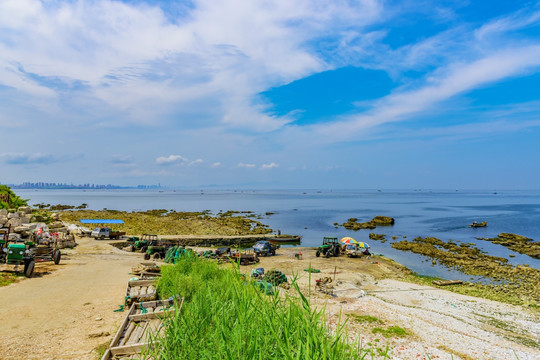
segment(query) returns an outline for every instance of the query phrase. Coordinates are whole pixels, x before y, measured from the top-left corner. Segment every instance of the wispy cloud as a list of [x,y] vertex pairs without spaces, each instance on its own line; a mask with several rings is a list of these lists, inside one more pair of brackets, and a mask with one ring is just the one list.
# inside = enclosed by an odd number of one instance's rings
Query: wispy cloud
[[451,64],[444,69],[439,69],[426,79],[426,83],[420,88],[406,91],[396,92],[375,102],[373,109],[367,112],[341,121],[314,127],[316,132],[326,139],[337,140],[355,138],[365,130],[381,124],[406,120],[411,116],[427,110],[431,110],[434,105],[457,95],[509,77],[522,75],[540,67],[540,44],[517,48],[509,48],[503,49],[478,60],[468,63],[459,63]]
[[0,158],[4,159],[5,163],[15,165],[39,164],[44,165],[50,164],[66,159],[57,157],[51,154],[39,153],[30,154],[26,153],[11,153],[10,152],[6,153],[0,154]]
[[256,166],[255,164],[245,163],[243,163],[241,162],[237,164],[237,167],[240,168],[255,168]]
[[221,162],[213,162],[215,163],[211,164],[212,169],[213,168],[217,168],[222,166]]
[[195,160],[194,160],[188,163],[188,166],[191,166],[196,165],[204,162],[203,161],[202,159],[197,159]]
[[131,156],[123,155],[113,155],[111,158],[110,162],[114,165],[120,167],[124,167],[135,166],[133,159]]
[[266,164],[261,165],[261,169],[264,170],[271,169],[279,167],[279,165],[274,162],[270,162],[272,163]]
[[160,165],[182,164],[184,164],[189,161],[188,160],[188,159],[180,155],[171,155],[164,157],[160,157],[156,158],[155,162]]

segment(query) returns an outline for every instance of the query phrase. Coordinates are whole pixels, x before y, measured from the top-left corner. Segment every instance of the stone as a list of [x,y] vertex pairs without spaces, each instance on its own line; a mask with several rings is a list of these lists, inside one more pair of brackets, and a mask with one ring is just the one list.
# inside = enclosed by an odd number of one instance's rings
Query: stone
[[19,241],[21,239],[21,235],[16,233],[10,233],[9,236],[9,241]]
[[49,229],[56,229],[63,228],[64,226],[62,222],[58,221],[55,222],[48,225]]
[[13,229],[14,232],[20,233],[24,231],[27,231],[32,230],[30,226],[29,225],[31,224],[21,224]]
[[20,206],[18,210],[20,212],[18,213],[29,214],[32,212],[32,208],[29,206],[22,206],[21,208]]
[[30,217],[24,216],[22,217],[20,217],[21,223],[22,224],[29,224],[30,222]]
[[11,228],[14,228],[21,225],[21,220],[18,218],[12,218],[8,220],[8,224],[11,225]]
[[7,216],[8,214],[8,213],[7,209],[0,209],[0,215],[3,216]]
[[8,213],[7,215],[8,219],[19,218],[19,214],[15,212],[16,213]]
[[57,213],[53,213],[52,212],[51,217],[53,220],[58,220],[59,218],[59,214]]

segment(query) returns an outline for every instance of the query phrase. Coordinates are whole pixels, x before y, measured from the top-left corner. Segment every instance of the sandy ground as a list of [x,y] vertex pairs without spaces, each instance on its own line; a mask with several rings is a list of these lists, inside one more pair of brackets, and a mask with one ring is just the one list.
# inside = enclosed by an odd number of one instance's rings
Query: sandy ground
[[[294,248],[278,249],[278,255],[261,259],[260,264],[241,268],[248,274],[252,267],[277,268],[290,276],[298,276],[300,285],[318,307],[325,306],[331,327],[335,327],[339,317],[346,318],[349,314],[373,316],[380,320],[370,324],[350,318],[347,326],[350,337],[360,339],[362,345],[377,357],[377,349],[386,350],[392,359],[540,359],[539,349],[522,344],[539,342],[540,322],[539,316],[523,308],[453,293],[439,289],[388,279],[400,275],[402,267],[383,258],[316,258],[313,250]],[[86,238],[78,240],[79,245],[75,249],[63,251],[63,257],[60,265],[42,263],[36,266],[36,277],[0,288],[0,332],[3,336],[0,345],[0,359],[97,359],[96,347],[109,343],[126,313],[113,312],[123,301],[130,270],[142,261],[142,254],[122,252],[105,242]],[[388,328],[397,325],[408,332],[409,336],[388,338],[372,333],[374,327]],[[315,279],[331,276],[334,287],[334,296],[315,291]],[[303,270],[311,265],[322,272],[310,276]],[[295,252],[302,252],[302,260],[295,259]]]
[[73,249],[62,250],[62,259],[59,265],[48,263],[37,263],[34,277],[30,279],[22,278],[19,282],[0,288],[0,333],[2,337],[0,344],[0,359],[96,359],[95,347],[109,342],[125,314],[114,312],[123,302],[130,269],[141,261],[141,254],[126,253],[107,244],[87,238],[77,240],[79,245]]

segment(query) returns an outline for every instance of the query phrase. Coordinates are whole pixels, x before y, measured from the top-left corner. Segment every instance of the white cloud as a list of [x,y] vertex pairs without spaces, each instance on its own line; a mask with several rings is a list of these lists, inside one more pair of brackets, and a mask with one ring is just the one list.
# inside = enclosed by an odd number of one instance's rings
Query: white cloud
[[263,164],[261,167],[262,170],[270,169],[279,167],[279,165],[274,162],[272,162],[268,164]]
[[535,23],[540,22],[540,10],[532,11],[528,8],[525,8],[511,14],[498,18],[483,25],[474,32],[475,37],[480,40],[486,39],[486,37],[521,29]]
[[202,163],[204,161],[201,159],[196,159],[196,160],[189,162],[188,166],[191,166]]
[[[66,88],[70,88],[70,101],[82,103],[88,98],[92,107],[96,101],[109,112],[120,112],[115,121],[149,124],[183,109],[196,107],[208,111],[201,104],[214,103],[221,116],[212,116],[228,126],[241,126],[263,131],[276,130],[291,119],[265,115],[266,107],[256,103],[257,94],[269,87],[283,84],[330,67],[316,50],[310,49],[309,42],[333,34],[340,37],[340,27],[351,26],[358,28],[379,19],[381,8],[376,0],[349,1],[301,0],[293,2],[282,0],[264,2],[237,0],[218,1],[194,0],[188,14],[171,22],[159,7],[141,2],[132,3],[104,0],[95,2],[73,1],[4,0],[0,4],[0,83],[31,96],[30,102],[37,103],[45,96],[53,103],[60,100]],[[51,113],[62,113],[65,109],[43,109]]]
[[[502,49],[478,60],[467,63],[455,63],[437,71],[427,80],[423,87],[416,89],[394,93],[376,101],[372,110],[365,113],[327,124],[313,126],[312,129],[318,136],[319,141],[338,141],[344,139],[354,139],[369,129],[382,124],[405,120],[414,115],[430,109],[436,104],[457,95],[509,77],[522,75],[540,67],[540,45],[532,45],[527,47]],[[303,136],[313,136],[312,132]]]
[[189,160],[180,155],[170,155],[166,157],[160,157],[156,158],[156,163],[162,165],[179,164],[183,164],[185,163]]
[[212,164],[211,165],[212,168],[216,168],[221,167],[222,164],[219,162],[215,162]]
[[254,164],[246,163],[243,163],[241,162],[237,164],[237,167],[240,168],[253,168],[257,165]]

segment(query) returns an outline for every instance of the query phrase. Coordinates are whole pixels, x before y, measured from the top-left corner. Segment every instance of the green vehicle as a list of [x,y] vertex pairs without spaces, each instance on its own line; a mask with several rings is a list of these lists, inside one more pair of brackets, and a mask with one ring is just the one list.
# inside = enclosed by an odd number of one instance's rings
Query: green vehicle
[[149,242],[144,253],[144,260],[148,260],[152,257],[156,260],[165,258],[166,253],[168,249],[177,244],[173,242],[161,239],[163,240],[154,240]]
[[0,229],[0,246],[1,250],[0,255],[0,263],[15,265],[16,269],[20,265],[24,265],[24,269],[23,271],[26,277],[31,277],[33,273],[36,262],[54,261],[55,265],[59,263],[61,258],[60,250],[56,248],[56,244],[53,246],[37,246],[33,241],[17,242],[9,241],[9,237],[10,227],[6,229]]
[[153,242],[155,242],[159,240],[157,235],[153,234],[143,234],[140,239],[135,240],[133,243],[133,251],[135,251],[139,250],[143,253],[146,253],[147,250],[149,245]]
[[332,256],[336,256],[336,257],[340,255],[340,245],[337,237],[324,237],[323,240],[323,245],[319,246],[316,252],[316,257],[320,257],[321,254],[326,257],[328,258]]

